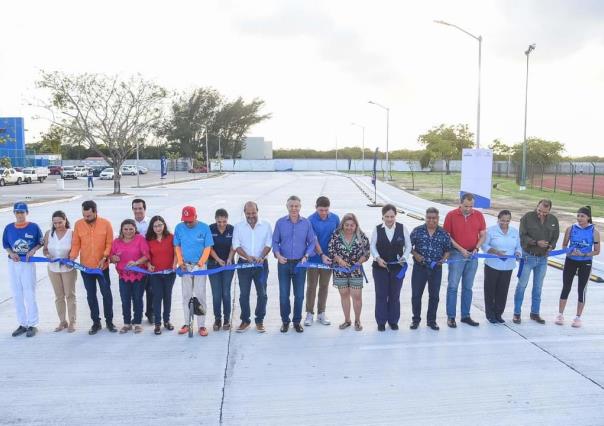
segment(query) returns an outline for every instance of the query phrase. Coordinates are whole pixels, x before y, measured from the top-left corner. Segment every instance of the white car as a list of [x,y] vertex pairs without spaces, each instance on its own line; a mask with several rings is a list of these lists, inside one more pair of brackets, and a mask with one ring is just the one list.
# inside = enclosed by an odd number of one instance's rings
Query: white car
[[78,177],[87,177],[88,173],[88,168],[84,166],[75,166],[75,170],[77,178]]
[[137,175],[138,173],[137,169],[135,165],[122,165],[120,169],[120,174],[123,175]]
[[78,178],[78,174],[75,167],[73,166],[64,166],[62,170],[61,175],[62,179],[76,179]]
[[139,172],[139,174],[147,174],[148,172],[148,168],[147,168],[143,166],[138,166]]
[[112,168],[105,168],[100,174],[99,176],[101,180],[113,180],[114,178],[114,169]]

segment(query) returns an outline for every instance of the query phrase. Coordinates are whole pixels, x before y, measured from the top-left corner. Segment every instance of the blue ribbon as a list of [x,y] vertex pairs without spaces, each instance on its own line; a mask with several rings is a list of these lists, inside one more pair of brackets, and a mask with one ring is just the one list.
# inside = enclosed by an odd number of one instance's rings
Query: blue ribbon
[[240,269],[258,268],[262,268],[264,264],[248,263],[236,263],[238,264],[227,265],[215,268],[202,270],[190,271],[183,270],[179,268],[153,272],[136,266],[128,266],[124,269],[131,271],[147,275],[163,275],[173,273],[175,273],[179,276],[189,275],[196,276],[207,276],[217,274],[224,271],[228,271]]
[[68,266],[85,273],[103,276],[103,270],[99,268],[89,268],[81,264],[65,258],[60,258],[50,259],[45,257],[41,257],[31,256],[28,261],[24,255],[20,255],[20,261],[28,263],[59,263]]
[[361,264],[354,264],[351,268],[347,268],[339,266],[333,266],[327,265],[323,263],[311,262],[301,262],[296,265],[296,268],[315,269],[319,269],[335,271],[341,273],[345,273],[349,274],[361,268]]

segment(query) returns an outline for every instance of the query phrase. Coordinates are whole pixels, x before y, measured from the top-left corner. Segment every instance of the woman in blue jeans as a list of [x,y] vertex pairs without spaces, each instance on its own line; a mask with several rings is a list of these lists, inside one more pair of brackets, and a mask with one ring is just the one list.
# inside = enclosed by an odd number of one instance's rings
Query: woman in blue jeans
[[[234,227],[228,223],[228,212],[224,209],[218,209],[215,213],[215,223],[210,225],[210,229],[214,242],[208,263],[209,270],[227,265],[233,264],[234,251],[232,248],[232,240]],[[221,328],[224,330],[230,330],[231,304],[231,287],[234,271],[223,271],[209,276],[212,291],[213,301],[213,308],[215,319],[213,330],[218,332]],[[224,324],[222,320],[222,314],[224,314]]]

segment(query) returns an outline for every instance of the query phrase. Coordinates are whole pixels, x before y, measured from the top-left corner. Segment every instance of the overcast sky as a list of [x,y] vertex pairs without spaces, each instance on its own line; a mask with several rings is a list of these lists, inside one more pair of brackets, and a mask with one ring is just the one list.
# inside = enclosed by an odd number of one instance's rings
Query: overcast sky
[[0,116],[25,116],[28,142],[34,141],[49,123],[31,118],[40,112],[27,105],[39,95],[34,86],[40,69],[74,73],[91,72],[129,74],[140,73],[170,89],[183,90],[210,85],[229,97],[262,98],[273,118],[251,130],[250,136],[265,136],[278,148],[310,147],[320,149],[334,148],[337,138],[339,146],[361,145],[361,129],[349,125],[352,121],[366,126],[366,147],[385,149],[385,111],[367,103],[370,99],[390,107],[390,149],[418,149],[417,136],[437,124],[468,123],[472,131],[476,130],[477,41],[453,28],[433,23],[435,19],[449,21],[483,38],[482,118],[481,141],[484,147],[497,137],[509,144],[522,141],[524,117],[525,51],[529,43],[538,44],[530,59],[528,135],[562,141],[570,155],[604,154],[601,126],[604,107],[604,1],[593,0],[441,1],[214,1],[116,1],[92,2],[55,0],[8,2],[2,4],[2,44],[0,50]]

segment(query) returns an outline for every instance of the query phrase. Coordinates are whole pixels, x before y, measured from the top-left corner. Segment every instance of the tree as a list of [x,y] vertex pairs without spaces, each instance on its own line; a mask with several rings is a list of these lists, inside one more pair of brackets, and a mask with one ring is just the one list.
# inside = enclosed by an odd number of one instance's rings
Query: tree
[[503,159],[507,160],[513,154],[514,150],[512,146],[504,144],[503,142],[496,138],[489,147],[493,151],[494,159],[500,160]]
[[1,157],[0,160],[0,167],[5,168],[10,168],[12,167],[11,160],[9,157]]
[[68,137],[67,132],[65,128],[55,124],[52,124],[49,129],[45,133],[41,134],[41,141],[39,152],[49,152],[53,154],[61,154],[61,147],[63,142],[67,142]]
[[[557,141],[550,141],[532,137],[527,139],[527,154],[526,161],[528,166],[537,164],[543,167],[556,163],[560,160],[565,149],[564,144]],[[514,161],[519,164],[522,160],[523,148],[523,143],[518,143],[512,147]]]
[[[88,74],[72,75],[59,72],[42,72],[36,87],[48,90],[50,99],[41,105],[53,113],[52,123],[62,128],[70,138],[81,141],[105,159],[110,166],[118,171],[122,164],[135,150],[137,144],[143,144],[148,135],[162,119],[162,103],[166,96],[166,90],[154,83],[143,79],[139,74],[126,79],[100,74]],[[121,193],[120,175],[116,173],[114,180],[114,194]],[[102,150],[103,145],[108,151]]]
[[441,159],[445,161],[446,167],[446,174],[450,174],[450,161],[456,158],[460,158],[464,148],[471,148],[474,146],[473,139],[473,135],[469,130],[467,124],[460,124],[453,126],[446,126],[443,124],[433,128],[426,133],[419,136],[417,141],[425,145],[427,153],[420,158],[423,167],[434,159]]

